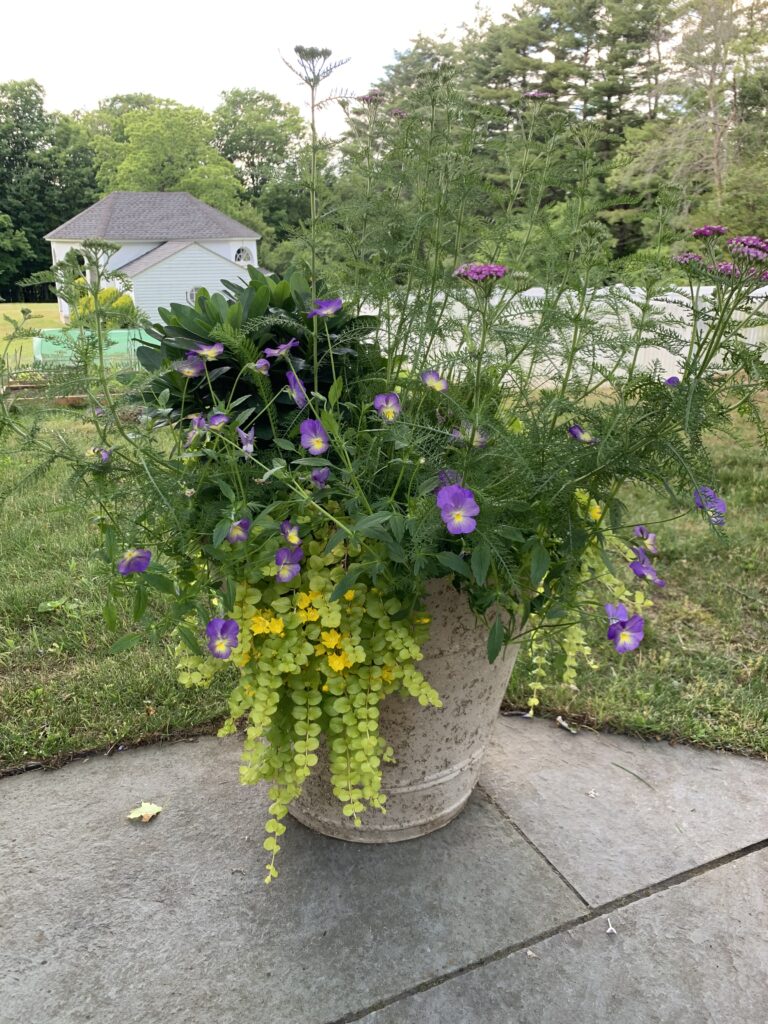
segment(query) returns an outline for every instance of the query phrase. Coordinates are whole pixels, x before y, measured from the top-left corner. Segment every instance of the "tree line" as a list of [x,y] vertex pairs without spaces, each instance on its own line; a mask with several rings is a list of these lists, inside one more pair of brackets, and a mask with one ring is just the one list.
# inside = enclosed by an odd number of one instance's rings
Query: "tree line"
[[[586,196],[617,257],[628,257],[652,243],[659,203],[668,203],[678,224],[709,220],[741,233],[768,234],[768,6],[763,0],[524,0],[498,23],[481,15],[456,43],[419,36],[364,97],[342,97],[350,124],[342,139],[323,148],[323,203],[330,219],[354,224],[357,199],[366,186],[366,164],[396,152],[405,118],[423,113],[425,76],[444,74],[462,98],[475,127],[471,152],[461,156],[477,187],[467,191],[467,215],[476,225],[476,248],[483,249],[484,225],[502,215],[494,186],[520,172],[507,141],[534,108],[539,112],[524,158],[533,165],[547,155],[547,202],[556,205],[569,195],[569,169],[588,140],[593,157]],[[308,131],[299,109],[255,88],[225,92],[213,113],[145,94],[115,96],[100,102],[95,110],[70,114],[45,112],[42,86],[29,81],[0,84],[0,298],[14,298],[17,282],[50,263],[45,233],[113,190],[186,190],[263,233],[261,261],[268,269],[283,270],[302,253],[301,227],[307,216]],[[562,140],[558,152],[551,152],[552,138]]]

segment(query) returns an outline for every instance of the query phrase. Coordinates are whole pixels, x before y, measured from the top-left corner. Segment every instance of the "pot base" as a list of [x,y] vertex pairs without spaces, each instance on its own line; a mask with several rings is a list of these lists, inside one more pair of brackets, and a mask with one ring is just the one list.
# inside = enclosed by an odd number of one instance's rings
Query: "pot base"
[[315,832],[335,839],[362,844],[379,844],[403,842],[425,836],[446,826],[458,816],[467,804],[469,798],[465,796],[454,806],[445,810],[437,817],[431,816],[423,821],[406,826],[391,825],[387,827],[387,815],[373,809],[367,810],[362,818],[363,823],[360,828],[355,828],[348,819],[342,817],[339,804],[339,819],[338,823],[316,815],[306,806],[290,807],[289,814],[296,821]]

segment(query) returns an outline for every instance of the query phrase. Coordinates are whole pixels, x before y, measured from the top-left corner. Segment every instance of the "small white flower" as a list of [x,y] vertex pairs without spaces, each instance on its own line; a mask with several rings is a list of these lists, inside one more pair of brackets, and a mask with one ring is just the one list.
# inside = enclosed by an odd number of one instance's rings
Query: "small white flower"
[[193,496],[196,492],[194,488],[189,488],[184,490],[184,495],[189,498]]

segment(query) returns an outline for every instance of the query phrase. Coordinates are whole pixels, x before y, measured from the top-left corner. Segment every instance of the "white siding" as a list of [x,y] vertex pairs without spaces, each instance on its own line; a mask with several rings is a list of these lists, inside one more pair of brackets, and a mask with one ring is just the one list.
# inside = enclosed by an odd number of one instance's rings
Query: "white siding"
[[171,302],[186,303],[188,294],[192,288],[206,287],[210,292],[221,291],[221,279],[234,280],[245,277],[244,272],[230,262],[200,245],[193,243],[186,248],[158,264],[138,274],[133,281],[133,291],[136,304],[151,320],[158,321],[158,307],[168,307]]
[[257,242],[256,238],[251,237],[239,239],[205,240],[203,243],[206,247],[232,261],[235,261],[235,255],[238,249],[245,247],[250,250],[253,258],[251,262],[256,266],[258,265]]

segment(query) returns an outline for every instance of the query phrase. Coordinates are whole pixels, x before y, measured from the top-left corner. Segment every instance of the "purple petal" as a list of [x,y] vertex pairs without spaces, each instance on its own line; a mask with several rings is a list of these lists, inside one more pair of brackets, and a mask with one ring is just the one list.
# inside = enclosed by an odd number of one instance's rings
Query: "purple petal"
[[152,557],[151,551],[147,549],[129,549],[124,554],[118,565],[118,572],[123,576],[135,573],[143,573],[148,567]]

